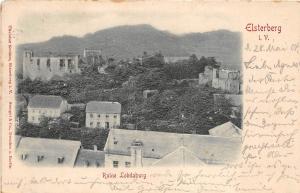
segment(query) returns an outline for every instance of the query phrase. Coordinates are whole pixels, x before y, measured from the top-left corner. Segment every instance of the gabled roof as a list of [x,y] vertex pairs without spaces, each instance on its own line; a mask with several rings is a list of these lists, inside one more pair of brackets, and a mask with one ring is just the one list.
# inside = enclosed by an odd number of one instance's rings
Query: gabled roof
[[105,157],[105,155],[103,151],[92,150],[84,149],[80,149],[75,163],[75,167],[104,167]]
[[240,137],[242,134],[242,130],[229,121],[221,125],[215,127],[209,130],[209,134],[214,136],[227,137]]
[[184,146],[180,146],[179,148],[160,159],[156,162],[151,165],[156,166],[167,166],[171,165],[182,166],[200,166],[205,165],[205,163],[199,159],[199,157],[194,153],[189,150]]
[[30,99],[28,107],[33,108],[60,108],[61,103],[63,102],[63,98],[59,96],[47,95],[35,95]]
[[117,102],[98,101],[97,101],[91,101],[87,103],[86,108],[86,112],[96,113],[105,114],[120,114],[121,112],[121,104]]
[[229,161],[234,160],[240,151],[241,141],[240,137],[229,138],[206,135],[188,134],[183,134],[163,132],[149,131],[130,130],[122,129],[111,129],[105,146],[104,151],[109,154],[126,155],[130,156],[130,149],[132,141],[141,141],[143,144],[143,157],[161,159],[181,146],[183,146],[191,152],[198,156],[200,160],[206,163],[223,163]]
[[[81,145],[81,141],[64,140],[56,139],[38,138],[26,137],[22,137],[16,150],[17,154],[21,157],[22,154],[28,157],[24,160],[23,160],[26,164],[40,166],[68,166],[73,167],[75,163],[76,158]],[[63,162],[60,164],[58,164],[58,158],[63,157]],[[37,159],[38,156],[43,156],[43,159],[38,162]]]

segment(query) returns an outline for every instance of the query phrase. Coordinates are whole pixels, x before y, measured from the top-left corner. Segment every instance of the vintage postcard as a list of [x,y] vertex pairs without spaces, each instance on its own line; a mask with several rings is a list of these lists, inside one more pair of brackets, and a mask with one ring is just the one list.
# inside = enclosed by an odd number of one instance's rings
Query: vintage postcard
[[300,4],[296,2],[259,2],[145,1],[8,1],[1,3],[1,184],[0,191],[6,193],[58,193],[62,192],[79,193],[109,192],[160,193],[300,193],[300,135],[299,131],[300,71]]

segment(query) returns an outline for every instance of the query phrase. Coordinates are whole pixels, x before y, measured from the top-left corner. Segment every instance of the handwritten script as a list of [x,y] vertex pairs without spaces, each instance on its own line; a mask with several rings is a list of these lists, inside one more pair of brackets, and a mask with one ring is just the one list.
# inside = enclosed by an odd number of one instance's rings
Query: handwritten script
[[300,182],[300,173],[297,165],[299,161],[299,154],[296,154],[300,139],[299,122],[299,102],[300,42],[264,41],[258,40],[245,43],[243,65],[244,103],[242,144],[240,159],[235,162],[220,166],[209,166],[191,170],[177,169],[161,169],[159,173],[154,170],[147,170],[147,179],[121,179],[105,180],[96,174],[90,176],[54,177],[39,174],[35,177],[23,177],[3,179],[3,185],[26,192],[52,192],[51,188],[47,189],[43,187],[60,187],[71,192],[98,192],[104,188],[109,192],[132,192],[141,193],[160,192],[167,193],[182,192],[213,193],[226,192],[230,193],[237,192],[291,193],[299,192]]

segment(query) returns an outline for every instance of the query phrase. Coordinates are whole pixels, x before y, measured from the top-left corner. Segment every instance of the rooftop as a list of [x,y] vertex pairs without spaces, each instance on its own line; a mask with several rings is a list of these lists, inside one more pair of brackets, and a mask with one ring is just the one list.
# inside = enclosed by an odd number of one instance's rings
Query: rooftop
[[63,100],[63,98],[59,96],[47,95],[35,95],[30,99],[28,107],[33,108],[60,108],[60,106]]
[[141,141],[143,144],[143,156],[146,157],[160,159],[173,152],[180,147],[183,146],[188,150],[198,157],[202,162],[209,163],[223,163],[229,161],[234,160],[238,154],[241,144],[241,139],[238,137],[231,137],[233,138],[215,136],[205,135],[190,134],[170,133],[166,132],[146,131],[133,130],[119,129],[111,129],[104,150],[107,153],[111,154],[126,155],[130,156],[130,148],[133,141]]
[[[68,166],[73,167],[75,163],[76,158],[81,145],[80,141],[65,140],[55,139],[40,138],[26,137],[22,137],[20,140],[18,145],[15,151],[21,160],[22,155],[27,157],[23,159],[24,163],[34,166]],[[58,159],[62,159],[62,163],[58,163]],[[42,157],[39,161],[38,157]]]
[[86,112],[90,112],[104,114],[120,114],[121,112],[121,104],[117,102],[98,101],[97,101],[91,101],[87,103],[86,108]]
[[105,153],[102,151],[92,150],[84,149],[80,149],[75,163],[75,167],[104,167],[104,165]]
[[237,137],[241,136],[242,132],[243,131],[232,123],[231,122],[227,122],[223,124],[215,127],[209,130],[210,135],[224,137]]

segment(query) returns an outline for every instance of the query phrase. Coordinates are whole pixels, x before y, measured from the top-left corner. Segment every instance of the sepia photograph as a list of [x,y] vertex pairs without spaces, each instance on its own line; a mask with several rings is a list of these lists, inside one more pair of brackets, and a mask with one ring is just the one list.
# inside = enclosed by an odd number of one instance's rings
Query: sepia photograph
[[299,128],[299,75],[300,69],[299,4],[290,2],[248,2],[165,1],[126,1],[122,0],[86,1],[26,1],[13,1],[9,0],[0,5],[1,22],[0,87],[1,115],[0,192],[28,193],[59,193],[63,192],[82,193],[116,192],[125,193],[299,193],[299,162],[300,135]]
[[233,160],[240,154],[242,124],[241,120],[242,110],[241,33],[223,29],[205,32],[178,34],[156,28],[149,24],[121,25],[87,33],[82,37],[66,35],[48,37],[48,41],[22,44],[17,46],[16,133],[16,153],[25,165],[42,166],[48,165],[76,167],[136,167],[181,165],[194,166],[209,164],[224,164]]

